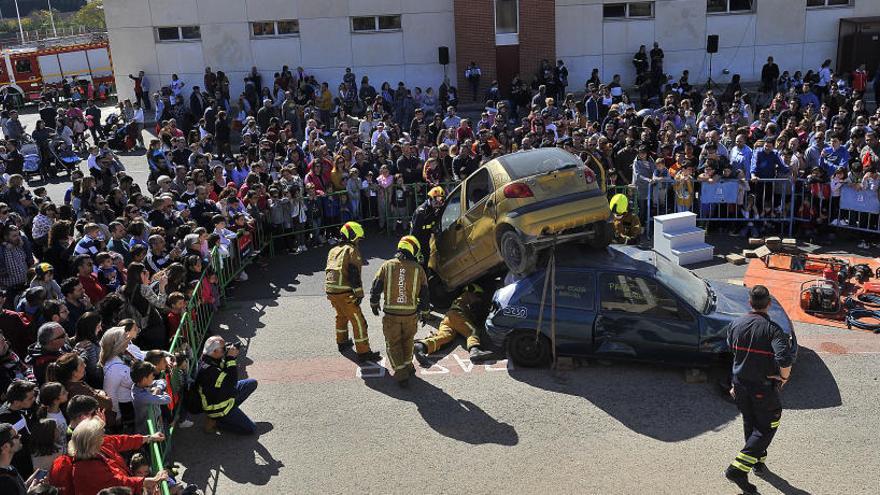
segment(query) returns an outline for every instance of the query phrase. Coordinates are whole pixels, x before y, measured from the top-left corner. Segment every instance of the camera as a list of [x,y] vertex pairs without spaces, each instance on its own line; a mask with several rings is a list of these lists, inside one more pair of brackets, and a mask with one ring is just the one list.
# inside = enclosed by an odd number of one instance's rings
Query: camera
[[243,347],[243,343],[239,340],[237,340],[233,342],[228,342],[225,346],[227,350],[233,348],[239,350]]

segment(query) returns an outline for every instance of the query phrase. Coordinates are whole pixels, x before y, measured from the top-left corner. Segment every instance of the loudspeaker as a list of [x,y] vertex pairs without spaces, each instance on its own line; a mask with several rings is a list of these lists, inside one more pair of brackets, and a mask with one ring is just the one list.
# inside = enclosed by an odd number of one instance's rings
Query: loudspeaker
[[719,35],[708,35],[707,40],[707,53],[717,53],[719,45]]
[[441,65],[449,65],[449,48],[446,46],[439,46],[438,49],[438,63]]

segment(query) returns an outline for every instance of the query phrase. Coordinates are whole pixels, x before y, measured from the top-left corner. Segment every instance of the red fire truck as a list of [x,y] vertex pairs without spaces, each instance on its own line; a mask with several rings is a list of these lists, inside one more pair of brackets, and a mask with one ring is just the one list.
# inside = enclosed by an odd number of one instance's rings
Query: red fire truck
[[0,63],[0,101],[7,101],[7,96],[11,95],[19,106],[39,99],[44,88],[48,85],[59,86],[64,78],[72,83],[85,84],[90,80],[96,89],[103,82],[109,88],[113,83],[113,70],[108,41],[105,35],[88,34],[72,37],[43,40],[26,45],[4,48],[0,53],[3,59]]

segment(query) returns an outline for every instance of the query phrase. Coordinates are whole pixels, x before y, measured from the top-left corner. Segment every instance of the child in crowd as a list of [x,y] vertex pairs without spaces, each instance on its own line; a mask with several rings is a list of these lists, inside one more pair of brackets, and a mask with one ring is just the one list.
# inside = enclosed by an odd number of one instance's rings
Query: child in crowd
[[739,237],[749,237],[756,238],[761,237],[761,232],[757,222],[761,218],[756,205],[756,199],[753,194],[749,194],[746,198],[746,202],[740,209],[740,216],[745,219],[746,223],[739,232]]
[[664,158],[659,158],[655,160],[655,167],[652,176],[653,187],[652,194],[652,208],[659,214],[663,214],[667,213],[668,191],[670,174]]
[[111,255],[107,252],[100,252],[95,258],[97,269],[98,280],[108,293],[116,292],[122,285],[122,277],[114,263]]
[[289,187],[288,192],[291,203],[291,209],[290,214],[291,220],[290,225],[292,230],[297,233],[294,235],[296,247],[294,254],[299,254],[307,250],[304,231],[307,227],[308,223],[307,207],[302,197],[302,186],[294,184]]
[[840,167],[835,170],[830,182],[830,191],[831,195],[830,204],[830,209],[831,225],[847,225],[848,223],[846,219],[840,218],[840,201],[842,188],[846,185],[850,183],[846,167]]
[[156,369],[151,363],[144,361],[135,361],[131,366],[130,377],[132,381],[132,402],[135,413],[135,428],[137,433],[145,435],[149,434],[147,423],[148,419],[153,421],[156,431],[164,431],[164,426],[159,408],[150,408],[151,405],[166,405],[170,403],[171,397],[165,392],[166,386],[164,380],[158,380]]
[[166,304],[169,309],[166,315],[168,342],[170,343],[175,333],[179,327],[185,311],[187,303],[187,300],[182,292],[173,292],[167,297]]
[[283,249],[289,252],[293,252],[295,248],[293,236],[285,235],[291,231],[292,217],[292,202],[289,194],[283,196],[277,187],[271,187],[269,190],[270,197],[269,202],[269,221],[273,236],[283,236],[276,238],[276,249]]
[[67,421],[61,409],[61,405],[66,403],[68,399],[68,393],[64,386],[60,383],[54,382],[47,382],[40,388],[39,395],[40,406],[37,412],[37,419],[49,418],[55,422],[57,433],[54,444],[57,452],[66,452],[67,436]]
[[48,300],[62,300],[63,297],[60,286],[54,279],[54,268],[50,263],[39,263],[34,266],[34,276],[30,283],[30,287],[42,287],[46,292],[46,296]]
[[676,212],[684,212],[691,211],[693,204],[693,192],[694,188],[693,181],[693,165],[690,163],[686,163],[675,176],[675,182],[672,187],[675,193],[676,203]]

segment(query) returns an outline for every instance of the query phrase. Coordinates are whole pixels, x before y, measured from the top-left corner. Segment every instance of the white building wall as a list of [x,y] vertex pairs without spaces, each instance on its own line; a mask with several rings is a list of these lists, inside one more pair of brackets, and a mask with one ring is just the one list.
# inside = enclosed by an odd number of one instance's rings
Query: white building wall
[[[437,64],[437,46],[450,46],[451,67],[455,67],[453,0],[114,0],[104,4],[120,98],[133,98],[133,87],[127,76],[140,70],[146,71],[154,89],[169,83],[172,73],[177,73],[189,86],[202,85],[204,67],[225,71],[230,80],[232,98],[243,90],[243,77],[255,65],[267,81],[286,64],[292,69],[302,66],[320,81],[328,81],[334,93],[346,67],[351,67],[358,78],[366,74],[377,89],[384,80],[394,85],[404,80],[408,86],[437,87],[443,80],[443,67]],[[352,33],[350,16],[400,14],[402,29],[398,31],[374,33]],[[299,19],[300,36],[257,39],[251,36],[250,21]],[[156,42],[154,32],[156,26],[200,25],[201,41]]]
[[720,38],[719,52],[712,57],[712,78],[719,83],[727,83],[737,72],[746,81],[759,79],[761,69],[768,56],[773,56],[782,70],[817,70],[824,59],[836,59],[839,18],[880,15],[880,0],[854,0],[854,6],[807,10],[805,0],[756,0],[755,12],[740,14],[706,14],[706,0],[655,0],[654,19],[643,20],[603,19],[603,3],[619,3],[625,0],[555,0],[557,25],[556,35],[557,55],[569,66],[571,86],[579,89],[594,67],[599,69],[602,80],[610,80],[614,74],[621,74],[624,84],[631,84],[635,78],[635,71],[631,61],[640,44],[645,44],[649,51],[654,41],[658,41],[665,54],[664,71],[677,77],[685,69],[689,69],[692,83],[705,81],[709,74],[709,56],[705,50],[707,34],[718,34]]

